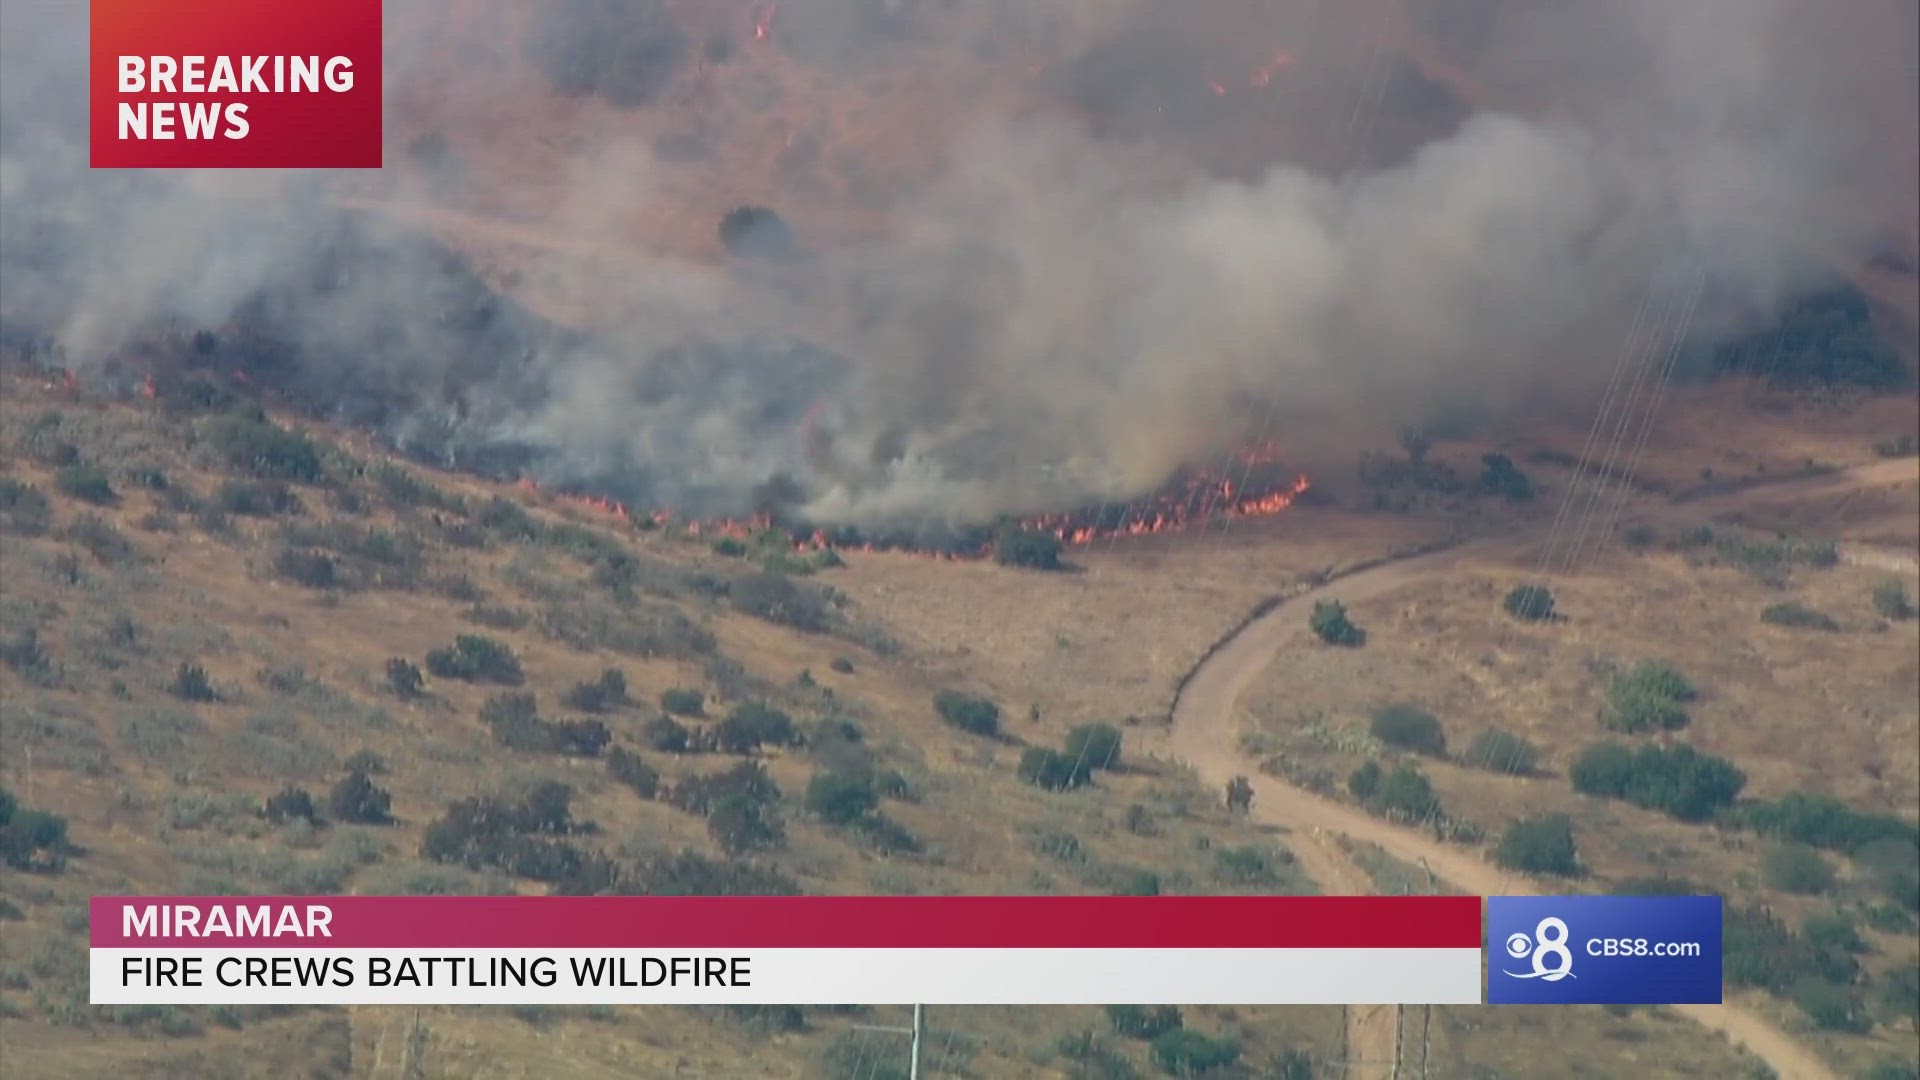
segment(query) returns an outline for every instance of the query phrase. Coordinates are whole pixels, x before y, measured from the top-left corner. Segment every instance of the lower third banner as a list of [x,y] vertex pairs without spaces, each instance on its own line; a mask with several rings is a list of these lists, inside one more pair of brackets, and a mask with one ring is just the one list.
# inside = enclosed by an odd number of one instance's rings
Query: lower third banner
[[1473,897],[95,897],[91,904],[91,999],[94,1004],[1230,1004],[1467,1004],[1481,1001],[1481,903]]

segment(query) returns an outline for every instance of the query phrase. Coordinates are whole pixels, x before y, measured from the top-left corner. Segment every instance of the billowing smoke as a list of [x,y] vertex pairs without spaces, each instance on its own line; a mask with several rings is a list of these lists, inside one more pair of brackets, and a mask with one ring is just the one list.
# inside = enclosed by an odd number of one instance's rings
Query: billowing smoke
[[[1754,308],[1770,303],[1808,266],[1887,226],[1912,231],[1914,13],[1910,4],[1755,0],[1288,2],[1180,7],[1089,0],[941,5],[875,0],[690,5],[593,2],[521,6],[502,0],[389,0],[390,173],[382,178],[87,172],[83,5],[25,0],[0,15],[0,239],[4,239],[4,341],[51,337],[70,366],[109,366],[133,344],[163,336],[196,362],[245,370],[308,407],[382,431],[407,449],[454,465],[531,474],[701,513],[773,508],[823,522],[971,521],[1138,494],[1261,433],[1282,436],[1304,463],[1447,408],[1493,417],[1578,403],[1605,379],[1636,303],[1689,275]],[[725,114],[700,104],[725,71],[742,113],[808,110],[777,98],[796,69],[825,82],[903,79],[932,41],[992,58],[1032,40],[1058,54],[1000,65],[1033,80],[1006,102],[956,83],[950,115],[920,119],[939,163],[887,170],[815,132],[789,139],[774,174],[857,207],[858,229],[759,179],[727,175]],[[694,231],[710,245],[722,212],[743,201],[770,204],[795,223],[797,260],[724,262],[648,250],[648,224],[692,204],[711,210]],[[534,95],[546,105],[534,133],[491,125]],[[522,253],[507,272],[464,256],[494,239]],[[517,184],[532,218],[488,202],[502,183]],[[506,144],[484,169],[469,160],[492,137]]]

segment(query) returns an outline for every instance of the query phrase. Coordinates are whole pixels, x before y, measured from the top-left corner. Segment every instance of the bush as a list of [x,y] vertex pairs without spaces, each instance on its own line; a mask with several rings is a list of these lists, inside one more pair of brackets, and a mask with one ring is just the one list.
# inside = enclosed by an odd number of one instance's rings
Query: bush
[[781,746],[796,743],[797,732],[790,717],[782,711],[760,703],[748,702],[735,707],[717,727],[715,732],[718,748],[730,753],[749,753],[766,744]]
[[1802,924],[1802,934],[1810,944],[1821,950],[1857,953],[1865,951],[1867,947],[1852,920],[1841,914],[1810,915]]
[[74,464],[57,469],[54,477],[55,485],[58,490],[72,498],[98,505],[111,505],[119,500],[105,471],[88,465]]
[[1160,1005],[1151,1009],[1138,1005],[1108,1005],[1105,1010],[1109,1022],[1114,1032],[1122,1037],[1150,1042],[1166,1034],[1183,1029],[1183,1019],[1180,1009],[1171,1005]]
[[181,700],[193,702],[213,702],[218,696],[206,671],[198,665],[184,662],[179,665],[167,691]]
[[51,508],[47,497],[35,487],[4,477],[0,477],[0,530],[18,535],[32,536],[44,533],[51,523]]
[[1520,585],[1509,591],[1502,604],[1509,615],[1520,620],[1534,622],[1551,620],[1555,615],[1555,600],[1549,589],[1541,584]]
[[63,818],[47,812],[23,808],[9,790],[0,787],[0,861],[13,870],[48,872],[58,871],[64,867],[69,850],[67,823]]
[[997,737],[999,730],[1000,708],[990,700],[973,697],[953,691],[942,691],[935,695],[934,704],[937,712],[946,722],[968,733],[989,737]]
[[1855,811],[1837,799],[1827,796],[1795,792],[1774,800],[1750,802],[1740,807],[1739,822],[1765,836],[1789,840],[1817,847],[1863,855],[1867,847],[1883,842],[1913,850],[1920,847],[1920,828],[1896,816]]
[[712,808],[707,815],[708,833],[722,850],[731,855],[738,855],[752,850],[775,847],[784,841],[784,831],[765,803],[742,798],[728,798]]
[[1024,529],[1010,523],[996,532],[993,547],[995,561],[1001,565],[1044,570],[1062,570],[1065,566],[1061,559],[1063,547],[1062,541],[1050,532]]
[[1441,806],[1428,778],[1410,763],[1402,763],[1385,772],[1376,762],[1363,763],[1349,778],[1348,789],[1355,799],[1374,811],[1398,818],[1418,820],[1439,817]]
[[1872,1030],[1873,1021],[1865,1006],[1852,991],[1822,982],[1807,982],[1793,992],[1794,1002],[1820,1029],[1862,1034]]
[[847,825],[874,812],[879,804],[880,798],[870,773],[845,771],[817,772],[810,780],[805,796],[806,808],[828,822],[838,825]]
[[1371,733],[1383,743],[1402,749],[1437,757],[1444,756],[1446,743],[1444,732],[1438,720],[1432,714],[1409,704],[1391,704],[1375,710],[1370,725]]
[[386,664],[385,672],[389,689],[398,696],[411,699],[419,696],[424,690],[424,677],[419,667],[403,657],[390,657]]
[[777,212],[764,206],[742,205],[733,208],[724,215],[718,225],[718,236],[729,252],[737,256],[777,259],[790,259],[799,253],[799,246],[790,228]]
[[323,552],[294,548],[284,548],[275,555],[273,565],[275,571],[282,577],[303,587],[321,590],[329,590],[339,587],[344,583],[334,559]]
[[1511,775],[1528,775],[1537,767],[1538,751],[1532,744],[1522,737],[1494,729],[1488,729],[1475,736],[1462,756],[1462,762],[1468,766]]
[[1912,600],[1901,581],[1887,581],[1876,586],[1872,594],[1873,608],[1883,617],[1897,621],[1913,618],[1916,612]]
[[562,707],[590,713],[602,712],[620,705],[626,701],[626,678],[618,669],[608,668],[593,682],[576,682],[562,697]]
[[1226,1070],[1238,1062],[1241,1052],[1239,1044],[1231,1039],[1211,1037],[1183,1028],[1168,1032],[1152,1040],[1151,1051],[1154,1062],[1166,1074],[1181,1077],[1201,1077]]
[[1871,301],[1855,284],[1845,282],[1805,290],[1783,302],[1769,325],[1755,326],[1749,333],[1717,345],[1698,356],[1689,357],[1685,367],[1720,373],[1739,373],[1766,379],[1772,385],[1793,388],[1852,385],[1875,389],[1891,389],[1908,385],[1909,373],[1897,347],[1874,326]]
[[697,717],[702,715],[704,706],[704,696],[700,691],[685,689],[670,689],[663,692],[660,698],[660,705],[668,714]]
[[1525,502],[1533,500],[1534,492],[1530,479],[1512,461],[1506,454],[1489,453],[1482,456],[1483,470],[1479,483],[1483,490],[1500,496],[1511,502]]
[[660,787],[658,771],[647,764],[637,755],[617,745],[607,755],[607,765],[609,773],[614,779],[630,788],[643,799],[655,799]]
[[505,643],[481,635],[461,635],[456,638],[454,647],[431,650],[426,657],[427,670],[436,677],[515,686],[524,683],[524,674],[518,659]]
[[1784,844],[1775,847],[1764,856],[1762,863],[1763,876],[1770,887],[1796,895],[1815,895],[1827,892],[1835,883],[1835,870],[1819,853],[1806,846],[1791,844]]
[[1632,734],[1654,731],[1672,731],[1685,727],[1691,719],[1677,699],[1647,685],[1631,676],[1615,678],[1609,687],[1607,700],[1600,709],[1599,720],[1607,730]]
[[1689,821],[1702,821],[1734,802],[1745,783],[1745,775],[1729,761],[1699,752],[1688,744],[1676,743],[1668,747],[1647,743],[1635,751],[1616,743],[1600,743],[1586,749],[1568,770],[1575,789],[1585,794],[1618,799]]
[[1083,763],[1091,770],[1112,769],[1120,765],[1123,736],[1119,729],[1110,724],[1095,723],[1074,727],[1067,735],[1064,746],[1064,754],[1075,761]]
[[1362,645],[1365,640],[1365,633],[1348,616],[1343,604],[1332,600],[1317,600],[1309,616],[1309,628],[1326,643],[1340,646],[1355,647]]
[[1799,629],[1809,629],[1832,632],[1840,630],[1839,624],[1828,615],[1795,602],[1783,602],[1770,605],[1762,611],[1760,618],[1764,623]]
[[277,481],[251,481],[229,480],[223,483],[216,496],[216,505],[226,513],[260,517],[297,513],[302,506],[298,497],[285,483]]
[[729,591],[735,607],[744,613],[781,625],[803,630],[816,631],[826,629],[830,623],[830,608],[824,594],[817,589],[805,586],[782,574],[762,571],[746,575],[734,582]]
[[264,814],[268,820],[283,823],[299,820],[315,826],[320,823],[319,808],[311,794],[300,788],[288,786],[265,802]]
[[206,440],[225,460],[230,467],[261,478],[307,483],[317,482],[323,476],[323,462],[319,447],[303,434],[281,428],[270,422],[248,418],[228,416],[215,418],[204,424],[203,433]]
[[1536,818],[1518,821],[1509,826],[1495,849],[1495,861],[1504,868],[1524,872],[1572,877],[1581,873],[1570,817],[1564,814],[1551,814]]
[[1047,790],[1063,791],[1083,786],[1091,781],[1092,770],[1085,763],[1047,747],[1033,747],[1024,751],[1017,767],[1017,774],[1021,780]]
[[649,747],[658,751],[676,754],[687,752],[691,741],[691,730],[664,714],[652,718],[643,726],[642,735]]
[[391,794],[376,785],[366,771],[354,768],[329,793],[328,805],[333,815],[340,820],[365,824],[382,825],[391,823]]

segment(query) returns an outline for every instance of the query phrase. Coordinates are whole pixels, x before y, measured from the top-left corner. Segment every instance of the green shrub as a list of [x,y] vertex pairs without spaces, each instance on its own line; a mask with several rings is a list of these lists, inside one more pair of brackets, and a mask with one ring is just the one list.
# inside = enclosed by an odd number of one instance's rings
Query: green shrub
[[607,765],[609,773],[613,778],[631,789],[642,799],[654,799],[659,791],[659,773],[638,756],[622,747],[616,746],[607,754]]
[[642,728],[642,736],[650,748],[663,752],[676,754],[685,753],[690,748],[692,734],[688,728],[664,713],[649,720]]
[[1045,570],[1061,570],[1065,565],[1061,559],[1063,544],[1058,537],[1049,532],[1022,529],[1015,525],[1009,525],[1002,528],[995,536],[993,547],[995,560],[1002,565]]
[[1549,589],[1543,585],[1528,584],[1518,586],[1508,592],[1502,604],[1509,615],[1517,619],[1534,622],[1552,620],[1555,615],[1555,600]]
[[660,704],[663,710],[670,714],[694,717],[702,715],[704,704],[704,696],[700,691],[685,689],[670,689],[663,692],[660,698]]
[[194,702],[213,702],[218,696],[205,669],[196,664],[184,662],[179,665],[172,681],[168,687],[168,692],[182,700]]
[[729,592],[735,607],[743,612],[773,623],[803,630],[815,631],[827,629],[831,622],[831,610],[825,593],[818,589],[800,584],[783,574],[762,571],[745,575],[731,584]]
[[70,849],[66,819],[47,812],[21,807],[16,797],[6,789],[0,787],[0,862],[12,869],[22,871],[53,872],[64,868]]
[[283,482],[229,480],[224,482],[216,495],[215,503],[223,512],[246,516],[265,517],[297,513],[301,508],[300,500],[293,490]]
[[832,824],[846,825],[871,814],[878,808],[880,798],[871,773],[848,771],[817,772],[809,782],[804,801],[806,808]]
[[57,469],[54,478],[56,488],[70,497],[98,505],[110,505],[118,501],[118,497],[106,472],[95,467],[81,464],[73,464]]
[[205,439],[225,460],[230,467],[258,477],[306,483],[317,482],[323,476],[323,461],[318,445],[301,433],[284,429],[270,422],[243,417],[215,417],[204,424],[202,432]]
[[1484,490],[1502,497],[1511,502],[1525,502],[1533,500],[1534,492],[1530,479],[1512,461],[1506,454],[1489,453],[1482,456],[1483,470],[1480,480],[1480,487]]
[[1881,1002],[1888,1017],[1900,1021],[1920,1020],[1920,962],[1911,960],[1888,970],[1882,978],[1880,989]]
[[364,824],[381,825],[392,823],[391,794],[377,786],[366,771],[354,768],[329,793],[328,805],[334,816],[340,820]]
[[1503,868],[1531,873],[1575,877],[1582,873],[1570,817],[1564,814],[1550,814],[1541,817],[1513,822],[1503,835],[1494,852],[1495,861]]
[[715,733],[719,748],[730,753],[747,753],[767,744],[779,746],[791,745],[797,741],[797,732],[790,717],[782,711],[760,703],[748,702],[735,707],[717,727]]
[[294,548],[284,548],[275,555],[273,565],[275,572],[287,580],[307,588],[329,590],[342,586],[345,582],[333,558],[323,552]]
[[1872,599],[1874,609],[1883,617],[1894,620],[1903,620],[1913,618],[1915,614],[1915,607],[1903,584],[1898,581],[1885,581],[1873,588]]
[[1024,751],[1017,767],[1017,775],[1023,781],[1048,790],[1068,790],[1083,786],[1091,781],[1092,769],[1083,762],[1046,747],[1033,747]]
[[1385,772],[1375,762],[1365,762],[1350,776],[1348,786],[1350,793],[1360,802],[1376,812],[1403,819],[1422,820],[1438,817],[1441,805],[1427,777],[1410,763],[1402,763]]
[[1599,721],[1608,730],[1628,734],[1678,730],[1690,723],[1690,715],[1674,699],[1638,686],[1625,679],[1617,679],[1609,689],[1607,701],[1600,708]]
[[1738,822],[1764,835],[1843,852],[1858,852],[1863,848],[1881,841],[1890,841],[1909,850],[1920,848],[1920,827],[1893,815],[1860,812],[1829,796],[1795,792],[1770,801],[1757,801],[1744,804],[1739,808]]
[[1866,945],[1853,921],[1842,913],[1814,914],[1805,919],[1802,925],[1802,934],[1811,945],[1820,950],[1858,953],[1866,950]]
[[1237,1064],[1241,1054],[1240,1045],[1232,1039],[1211,1037],[1182,1028],[1164,1033],[1151,1042],[1151,1053],[1155,1063],[1164,1073],[1179,1077],[1202,1077],[1224,1072]]
[[43,534],[51,524],[51,508],[47,497],[35,487],[6,477],[0,477],[0,531],[25,536],[33,536]]
[[1795,895],[1817,895],[1829,891],[1835,883],[1835,870],[1820,854],[1811,848],[1795,844],[1781,844],[1767,852],[1762,861],[1763,876],[1770,887]]
[[267,800],[264,807],[264,815],[268,820],[280,823],[303,821],[311,825],[318,825],[321,819],[318,806],[310,793],[300,788],[289,785]]
[[1444,731],[1436,717],[1424,710],[1409,704],[1400,703],[1387,705],[1374,710],[1370,726],[1371,733],[1384,744],[1413,752],[1439,757],[1445,754],[1446,743]]
[[934,698],[935,709],[942,719],[953,726],[972,734],[997,738],[999,731],[1000,709],[994,702],[952,691],[940,691]]
[[436,677],[513,686],[521,685],[525,678],[519,660],[505,643],[480,635],[459,635],[453,647],[431,650],[426,657],[426,669]]
[[387,660],[385,671],[388,688],[399,697],[411,699],[419,696],[424,690],[424,677],[419,667],[403,657],[392,657]]
[[1860,973],[1857,959],[1847,951],[1821,948],[1803,936],[1794,933],[1776,917],[1762,909],[1727,907],[1723,933],[1723,970],[1728,985],[1757,987],[1783,994],[1813,979],[1842,985],[1854,983]]
[[1183,1029],[1183,1016],[1176,1006],[1162,1005],[1150,1008],[1138,1005],[1109,1005],[1104,1009],[1110,1025],[1115,1033],[1123,1037],[1150,1042],[1170,1032]]
[[1115,769],[1120,763],[1123,738],[1121,731],[1111,724],[1093,723],[1072,728],[1065,739],[1064,754],[1075,761],[1084,763],[1090,770]]
[[1783,602],[1770,605],[1763,610],[1760,617],[1762,621],[1770,624],[1799,629],[1809,629],[1832,632],[1840,630],[1839,624],[1828,615],[1795,602]]
[[1498,730],[1488,729],[1475,736],[1460,759],[1470,767],[1514,775],[1528,775],[1537,767],[1538,752],[1532,744],[1522,737]]
[[1348,647],[1357,647],[1365,643],[1366,634],[1351,620],[1343,604],[1334,600],[1321,600],[1316,602],[1309,616],[1309,628],[1323,641],[1329,644]]
[[1873,1018],[1855,993],[1850,990],[1822,982],[1807,982],[1793,991],[1793,1001],[1820,1029],[1862,1034],[1872,1030]]
[[613,668],[604,670],[598,679],[590,682],[577,682],[564,693],[561,704],[565,708],[592,713],[599,713],[617,707],[626,701],[626,680],[623,672]]
[[1619,799],[1687,821],[1704,821],[1722,808],[1733,804],[1747,777],[1729,761],[1699,752],[1689,744],[1677,743],[1667,747],[1649,743],[1634,751],[1616,743],[1599,743],[1585,750],[1568,771],[1575,788],[1584,794]]

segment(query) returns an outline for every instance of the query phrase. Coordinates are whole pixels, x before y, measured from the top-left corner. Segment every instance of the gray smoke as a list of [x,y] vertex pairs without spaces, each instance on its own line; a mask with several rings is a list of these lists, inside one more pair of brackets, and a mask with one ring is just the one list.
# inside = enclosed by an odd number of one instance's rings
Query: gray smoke
[[[489,445],[515,447],[514,467],[698,511],[735,512],[773,503],[826,523],[967,520],[1136,495],[1263,432],[1280,436],[1306,464],[1445,409],[1498,417],[1592,400],[1647,289],[1689,273],[1760,309],[1805,271],[1887,225],[1912,232],[1914,9],[1895,0],[1625,0],[1607,5],[1480,0],[1183,6],[1175,23],[1155,4],[1061,0],[1038,4],[788,0],[778,13],[782,60],[839,79],[891,78],[931,43],[965,31],[981,56],[1047,41],[1062,59],[1036,86],[1061,104],[1043,112],[988,107],[956,85],[952,123],[933,133],[945,164],[863,200],[867,229],[838,231],[750,186],[738,196],[791,212],[806,251],[797,265],[721,267],[615,240],[646,206],[675,207],[733,180],[680,161],[728,134],[695,127],[643,141],[616,107],[698,117],[697,82],[721,64],[746,65],[752,5],[680,27],[657,2],[623,24],[619,3],[514,6],[503,0],[389,0],[389,125],[406,136],[382,178],[91,173],[84,168],[84,6],[24,0],[0,14],[0,223],[10,336],[44,330],[74,366],[103,364],[147,334],[213,332],[213,352],[270,372],[289,393],[459,465]],[[514,174],[540,213],[524,220],[487,204],[474,148],[523,93],[555,94],[515,46],[451,40],[451,25],[481,38],[516,35],[531,17],[545,53],[624,74],[618,92],[579,67],[540,142],[514,147]],[[455,256],[432,233],[535,250],[504,274]],[[1291,62],[1262,89],[1246,73],[1283,47]],[[852,192],[864,174],[841,158],[840,184]],[[770,73],[741,84],[770,95]]]

